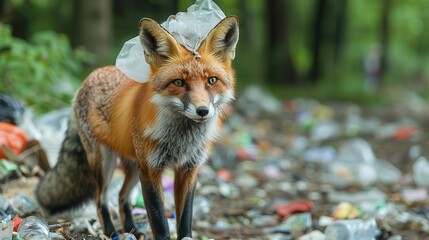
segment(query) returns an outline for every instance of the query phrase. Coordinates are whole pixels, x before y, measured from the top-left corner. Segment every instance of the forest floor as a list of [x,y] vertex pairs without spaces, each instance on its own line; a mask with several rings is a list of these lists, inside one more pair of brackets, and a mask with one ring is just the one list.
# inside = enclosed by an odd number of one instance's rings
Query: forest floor
[[[300,99],[275,103],[267,108],[257,102],[247,104],[245,108],[238,103],[236,112],[228,121],[214,153],[207,165],[202,168],[194,204],[194,239],[324,239],[323,234],[334,220],[355,219],[375,219],[377,223],[376,239],[424,239],[429,237],[429,200],[428,196],[429,176],[429,164],[424,157],[429,157],[429,116],[424,104],[362,106],[341,102],[320,103],[314,100]],[[25,172],[23,178],[12,175],[7,179],[3,178],[3,183],[1,196],[13,205],[12,200],[25,194],[35,207],[18,214],[16,205],[9,214],[23,217],[42,214],[34,201],[33,192],[39,177]],[[99,239],[93,235],[98,229],[93,206],[87,211],[46,218],[50,224],[72,220],[74,226],[59,230],[66,239]],[[145,210],[137,202],[139,191],[136,187],[133,203],[135,218],[140,231],[149,232]],[[165,180],[166,207],[171,225],[172,236],[174,237],[174,210],[172,202],[171,175],[167,173]],[[112,197],[118,190],[121,174],[116,174],[113,180]],[[117,206],[112,199],[112,210]]]

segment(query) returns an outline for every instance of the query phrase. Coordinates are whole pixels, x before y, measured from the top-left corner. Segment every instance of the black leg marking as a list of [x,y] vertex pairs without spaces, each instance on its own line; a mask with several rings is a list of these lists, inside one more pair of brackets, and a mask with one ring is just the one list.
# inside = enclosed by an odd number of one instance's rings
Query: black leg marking
[[151,222],[151,226],[153,233],[154,239],[161,240],[170,239],[169,227],[165,213],[165,211],[160,193],[154,186],[147,182],[143,182],[142,185],[144,201],[150,222]]
[[192,223],[193,203],[194,196],[195,192],[195,186],[192,186],[190,190],[187,195],[183,211],[182,216],[180,220],[180,225],[178,231],[178,239],[181,239],[185,237],[192,237],[192,228],[191,230]]
[[103,220],[104,226],[104,231],[105,235],[110,237],[115,235],[116,234],[115,229],[110,217],[109,211],[106,205],[102,204],[101,207],[101,212]]
[[134,228],[134,231],[136,231],[136,227],[132,216],[131,209],[131,208],[128,202],[125,202],[122,207],[124,216],[125,218],[124,226],[124,230],[127,232],[131,232]]

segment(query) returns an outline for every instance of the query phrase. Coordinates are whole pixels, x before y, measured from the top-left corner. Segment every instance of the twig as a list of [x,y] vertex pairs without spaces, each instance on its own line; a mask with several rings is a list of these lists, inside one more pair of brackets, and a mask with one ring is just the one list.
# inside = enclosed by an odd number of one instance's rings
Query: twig
[[55,229],[70,227],[72,225],[71,222],[64,222],[66,223],[61,223],[49,225],[49,230],[57,230]]
[[19,158],[19,156],[14,153],[7,145],[3,144],[2,147],[3,150],[8,160],[9,160],[14,163],[18,165],[21,165],[25,163]]

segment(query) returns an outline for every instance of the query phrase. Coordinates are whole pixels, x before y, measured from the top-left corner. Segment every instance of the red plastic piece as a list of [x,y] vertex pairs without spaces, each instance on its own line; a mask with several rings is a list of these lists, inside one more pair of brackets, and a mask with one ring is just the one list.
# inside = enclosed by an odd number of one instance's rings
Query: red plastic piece
[[6,145],[13,152],[18,155],[22,152],[25,147],[27,143],[27,137],[24,131],[17,127],[17,126],[7,123],[0,122],[0,158],[5,158],[6,156],[2,148],[3,145]]
[[310,211],[314,206],[313,202],[309,200],[302,200],[298,201],[295,201],[284,204],[277,204],[276,207],[276,211],[279,216],[283,218],[286,218],[293,214],[298,213],[302,213]]
[[13,231],[16,232],[18,231],[18,228],[21,223],[23,220],[23,219],[19,217],[15,217],[12,221],[13,221]]

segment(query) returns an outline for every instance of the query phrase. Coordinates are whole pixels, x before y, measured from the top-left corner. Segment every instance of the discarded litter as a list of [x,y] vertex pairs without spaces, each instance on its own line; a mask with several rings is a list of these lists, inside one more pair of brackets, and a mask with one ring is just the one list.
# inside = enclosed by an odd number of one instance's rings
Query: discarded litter
[[[303,240],[328,239],[367,239],[394,240],[405,239],[409,236],[422,239],[429,237],[428,185],[429,171],[428,151],[424,147],[428,138],[422,134],[419,121],[401,117],[384,119],[382,112],[368,114],[357,105],[333,106],[312,100],[301,99],[287,101],[270,110],[256,102],[257,112],[246,108],[239,111],[245,113],[245,117],[235,114],[225,128],[207,164],[201,167],[193,205],[194,239],[299,239]],[[13,227],[21,226],[21,234],[25,234],[25,221],[19,225],[21,215],[24,221],[31,214],[38,216],[39,210],[29,194],[24,194],[21,190],[10,193],[14,181],[26,182],[25,174],[17,178],[15,173],[21,168],[16,164],[6,159],[0,162],[0,179],[4,184],[0,185],[0,215],[1,225],[0,238],[12,239],[14,232]],[[36,217],[43,222],[37,225],[42,233],[41,239],[98,239],[101,229],[95,218],[96,213],[84,210],[83,225],[77,223],[54,232],[43,217]],[[150,234],[146,211],[139,185],[130,193],[130,203],[138,231]],[[176,215],[173,198],[174,172],[167,172],[162,180],[166,202],[165,210],[173,237],[177,237],[175,222]],[[57,138],[67,119],[68,110],[61,110],[36,123],[33,130],[43,125],[44,131]],[[123,180],[116,171],[108,190],[108,195],[117,195]],[[119,205],[115,196],[108,201],[112,211],[117,211]],[[137,239],[130,233],[123,233],[115,239]],[[114,223],[120,219],[119,214],[112,214]],[[267,116],[261,112],[271,112]],[[55,140],[57,145],[62,141]],[[24,192],[32,193],[33,189]],[[25,134],[28,128],[24,127]]]
[[375,219],[364,220],[360,219],[356,219],[354,220],[344,220],[336,221],[331,224],[326,228],[325,235],[325,240],[337,240],[341,239],[346,240],[370,240],[374,239],[377,233],[377,224]]
[[19,226],[18,231],[18,238],[21,240],[31,240],[35,239],[42,240],[50,240],[50,231],[48,225],[45,220],[39,217],[33,216],[29,216],[23,220]]

